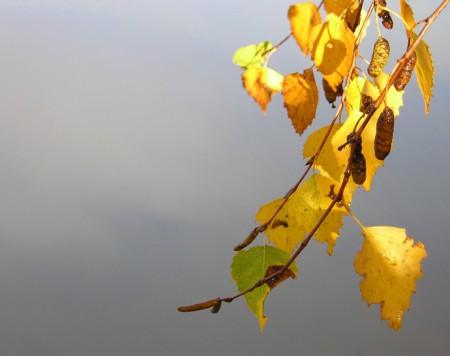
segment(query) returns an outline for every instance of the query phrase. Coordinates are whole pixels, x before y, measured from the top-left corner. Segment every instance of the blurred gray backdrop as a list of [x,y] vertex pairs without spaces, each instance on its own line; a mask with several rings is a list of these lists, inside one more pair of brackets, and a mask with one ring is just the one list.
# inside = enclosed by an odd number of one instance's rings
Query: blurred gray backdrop
[[[353,270],[353,257],[361,245],[360,231],[351,219],[346,220],[332,257],[327,257],[326,246],[312,243],[299,258],[299,280],[288,281],[272,292],[266,303],[267,326],[261,335],[255,318],[242,298],[224,306],[217,316],[206,311],[184,315],[176,311],[177,306],[220,296],[231,296],[237,291],[228,274],[234,246],[251,230],[258,207],[285,194],[303,172],[302,147],[305,137],[328,122],[334,111],[323,100],[315,123],[302,138],[295,134],[284,111],[280,94],[271,102],[266,118],[241,87],[240,70],[230,62],[236,48],[266,40],[276,43],[290,33],[286,12],[292,1],[212,1],[1,0],[0,7],[0,355],[364,355],[450,355],[450,263],[448,257],[450,249],[450,167],[448,156],[450,148],[448,38],[449,9],[439,18],[425,37],[433,52],[437,76],[429,117],[425,117],[422,100],[414,78],[404,98],[405,104],[396,123],[395,148],[377,174],[370,194],[359,190],[352,207],[363,224],[404,226],[410,236],[426,245],[429,257],[423,261],[424,278],[419,281],[402,329],[395,333],[379,318],[379,306],[368,307],[360,300],[359,277]],[[310,66],[291,39],[272,57],[270,65],[285,75]],[[405,48],[401,22],[396,17],[394,31],[382,31],[392,44],[391,67]],[[410,1],[418,19],[428,16],[440,1]],[[360,53],[369,57],[376,34],[372,17],[371,33]],[[389,6],[398,10],[398,2],[391,0]]]

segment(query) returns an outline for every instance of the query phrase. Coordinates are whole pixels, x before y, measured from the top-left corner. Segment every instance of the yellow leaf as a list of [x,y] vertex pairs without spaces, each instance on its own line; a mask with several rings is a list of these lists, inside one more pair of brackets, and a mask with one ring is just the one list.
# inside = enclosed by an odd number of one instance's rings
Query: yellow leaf
[[[360,108],[361,104],[361,94],[364,87],[365,79],[361,77],[354,77],[349,84],[348,89],[346,95],[347,100],[346,101],[346,108],[348,116],[351,112],[356,110],[357,112]],[[377,98],[372,98],[375,99]]]
[[[343,178],[344,169],[337,164],[336,157],[333,146],[331,144],[331,138],[343,124],[337,122],[333,127],[320,153],[319,157],[316,158],[314,162],[314,167],[318,169],[323,174],[335,180],[339,181]],[[329,126],[327,125],[309,135],[304,145],[303,154],[303,158],[310,158],[315,155],[325,136],[329,129]]]
[[[432,95],[432,89],[434,85],[434,66],[432,56],[429,47],[425,42],[426,41],[421,40],[416,48],[416,52],[417,60],[415,68],[416,75],[418,84],[424,98],[425,110],[426,115],[428,115],[430,102]],[[413,32],[411,37],[412,41],[416,41],[417,35]]]
[[324,5],[325,9],[328,14],[332,13],[338,16],[352,4],[353,0],[324,0]]
[[[373,119],[369,121],[362,134],[362,152],[366,161],[366,179],[362,186],[363,186],[366,191],[369,191],[374,176],[378,167],[383,165],[383,161],[378,160],[375,156],[374,147],[374,143],[376,131],[376,119],[378,117],[382,110],[378,109]],[[350,151],[349,145],[340,151],[339,152],[338,147],[345,143],[349,134],[354,131],[357,123],[361,117],[361,113],[355,110],[351,112],[350,116],[347,119],[344,124],[335,134],[332,139],[332,143],[338,164],[341,169],[345,169],[348,162]]]
[[333,14],[327,16],[327,22],[316,26],[312,29],[310,37],[309,46],[311,53],[311,57],[314,61],[318,70],[322,73],[324,77],[334,91],[348,74],[351,66],[354,49],[355,35],[347,26],[344,19],[340,18]]
[[[375,80],[375,85],[370,81],[361,77],[357,77],[353,78],[349,85],[347,93],[346,107],[348,115],[354,110],[360,110],[361,102],[361,94],[369,95],[374,100],[376,100],[385,87],[389,78],[388,74],[382,72]],[[404,91],[398,91],[393,87],[391,87],[388,92],[384,100],[385,104],[393,110],[395,116],[399,116],[399,109],[403,104],[403,99]]]
[[284,81],[283,86],[282,94],[284,97],[284,107],[287,109],[288,115],[297,133],[301,135],[312,122],[315,117],[319,98],[318,92],[312,68],[304,70],[303,74],[296,73],[287,75]]
[[[297,220],[297,224],[304,229],[305,234],[311,231],[332,201],[330,196],[330,192],[336,193],[339,188],[340,183],[325,176],[314,174],[298,188],[296,192],[291,197],[288,203],[288,208],[289,216],[294,216]],[[327,254],[332,255],[334,246],[339,235],[339,230],[342,225],[342,219],[347,213],[345,208],[336,204],[314,235],[316,241],[328,244]],[[349,204],[352,198],[351,194],[346,189],[344,192],[344,201]],[[303,233],[301,238],[304,238]]]
[[[404,91],[398,91],[392,86],[388,91],[384,101],[385,105],[393,110],[394,115],[397,116],[400,114],[399,109],[403,104],[403,99]],[[389,79],[389,75],[383,72],[375,79],[375,83],[380,93],[383,91],[386,86]],[[372,98],[375,99],[377,98]]]
[[320,14],[317,7],[314,3],[302,3],[298,4],[291,5],[288,11],[288,17],[290,21],[290,24],[293,35],[305,56],[309,53],[308,43],[311,30],[314,26],[319,24],[322,22]]
[[[298,225],[295,217],[289,215],[288,206],[289,205],[285,204],[269,227],[265,231],[271,242],[278,248],[291,254],[299,243],[303,238],[305,232],[303,228]],[[270,219],[280,206],[284,199],[284,197],[273,201],[261,207],[259,211],[256,215],[256,221],[262,224],[266,223]]]
[[[418,84],[424,98],[425,112],[427,116],[429,112],[429,106],[432,95],[432,89],[434,85],[434,66],[432,56],[429,47],[425,41],[421,40],[416,48],[417,61],[415,66],[415,70]],[[400,5],[401,15],[410,28],[411,29],[406,28],[407,33],[411,36],[411,41],[414,42],[417,38],[417,34],[412,31],[416,24],[412,10],[408,3],[404,0],[400,0]]]
[[[337,148],[346,142],[348,135],[352,132],[357,129],[364,118],[361,118],[363,114],[360,110],[361,100],[361,93],[370,96],[373,100],[377,99],[387,83],[389,77],[386,73],[382,72],[376,80],[376,85],[372,82],[366,79],[360,78],[355,78],[350,82],[347,94],[346,108],[349,115],[343,126],[335,133],[331,141],[339,169],[343,171],[347,165],[349,154],[349,149],[345,148],[339,152]],[[366,179],[363,185],[364,189],[369,191],[374,176],[378,168],[385,163],[381,161],[376,158],[374,148],[374,143],[376,131],[376,125],[378,118],[385,107],[385,104],[381,104],[365,128],[362,134],[362,152],[366,161]],[[403,104],[402,95],[403,97],[404,91],[398,92],[392,87],[388,92],[385,99],[385,103],[392,109],[395,116],[399,116],[399,109]]]
[[[369,29],[370,24],[370,20],[368,20],[365,27],[364,25],[363,27],[363,21],[360,21],[359,25],[357,27],[353,32],[354,32],[356,37],[359,35],[360,31],[362,31],[361,37],[361,41],[364,37],[365,38],[368,27]],[[366,18],[367,12],[363,9],[361,9],[360,18],[362,20]]]
[[414,240],[406,235],[405,229],[385,226],[364,228],[363,234],[365,238],[362,249],[356,256],[354,262],[355,271],[365,279],[359,283],[362,297],[368,304],[380,304],[381,314],[381,320],[387,320],[391,329],[398,330],[402,325],[404,311],[409,309],[411,295],[416,289],[416,280],[422,277],[420,261],[427,256],[424,246],[420,242],[414,245]]
[[[329,197],[331,189],[335,194],[339,188],[340,183],[328,177],[314,174],[306,181],[302,184],[281,209],[272,223],[265,232],[268,236],[270,241],[279,249],[291,254],[300,243],[312,229],[328,207],[333,199]],[[331,256],[337,239],[339,236],[339,230],[342,225],[342,219],[347,213],[344,207],[335,205],[326,219],[315,233],[314,238],[319,242],[328,244],[327,252]],[[283,197],[261,207],[256,216],[256,220],[262,224],[267,222],[279,208],[284,199]],[[344,192],[344,201],[350,205],[353,191],[346,189]]]
[[405,21],[409,28],[406,28],[407,33],[408,33],[414,28],[416,24],[414,18],[413,10],[405,0],[400,0],[400,13],[402,17]]
[[263,112],[265,115],[267,106],[271,100],[273,94],[280,90],[283,80],[283,76],[270,68],[262,67],[254,67],[247,69],[243,72],[242,77],[243,86],[251,97],[260,105]]
[[346,21],[349,28],[355,33],[360,23],[361,18],[362,10],[363,3],[358,0],[352,0],[351,3],[348,8],[346,14]]

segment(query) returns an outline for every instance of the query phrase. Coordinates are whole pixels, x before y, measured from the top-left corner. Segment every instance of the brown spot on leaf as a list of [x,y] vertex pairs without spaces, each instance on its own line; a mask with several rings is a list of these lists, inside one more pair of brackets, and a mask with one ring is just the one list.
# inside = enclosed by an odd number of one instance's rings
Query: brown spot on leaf
[[[272,289],[274,288],[289,277],[294,279],[295,275],[291,270],[287,269],[285,271],[266,282],[268,286]],[[264,278],[266,278],[276,273],[281,270],[284,266],[282,265],[272,265],[267,268]]]
[[278,228],[276,227],[282,226],[287,228],[288,226],[288,224],[286,220],[276,219],[275,219],[271,225],[272,230],[274,228]]

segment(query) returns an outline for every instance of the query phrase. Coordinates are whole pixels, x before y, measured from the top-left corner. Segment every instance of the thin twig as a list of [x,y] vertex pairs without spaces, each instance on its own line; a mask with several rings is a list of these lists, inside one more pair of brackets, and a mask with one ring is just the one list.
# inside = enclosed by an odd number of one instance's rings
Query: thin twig
[[261,56],[264,56],[271,52],[275,51],[276,50],[288,40],[292,35],[292,33],[291,33],[288,35],[276,45],[269,49],[263,52]]

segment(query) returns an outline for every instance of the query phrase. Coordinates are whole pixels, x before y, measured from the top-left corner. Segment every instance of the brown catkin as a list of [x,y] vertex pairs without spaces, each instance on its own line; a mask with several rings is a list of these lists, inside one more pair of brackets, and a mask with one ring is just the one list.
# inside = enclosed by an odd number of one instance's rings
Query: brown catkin
[[215,314],[219,312],[222,304],[221,301],[218,301],[218,303],[214,305],[211,309],[211,313]]
[[416,52],[414,51],[406,62],[401,71],[393,83],[395,88],[397,91],[401,91],[405,88],[408,83],[410,79],[416,63]]
[[[362,152],[362,138],[360,137],[356,140],[351,167],[351,172],[353,180],[356,184],[360,184],[360,185],[364,183],[366,179],[366,161],[364,156]],[[347,140],[349,140],[353,134],[352,132],[348,137]]]
[[[389,12],[385,10],[380,9],[379,10],[377,6],[377,11],[378,17],[382,19],[382,23],[385,28],[388,29],[392,29],[393,27],[393,21],[391,16]],[[376,0],[374,4],[379,5],[383,7],[386,7],[387,4],[385,0]]]
[[375,155],[378,160],[384,160],[391,151],[394,129],[394,116],[393,112],[390,108],[386,107],[382,112],[379,117],[377,122],[375,139],[374,143]]
[[390,46],[388,40],[382,37],[377,39],[374,45],[371,61],[368,68],[368,74],[374,78],[379,76],[387,62],[389,58],[390,50]]
[[234,247],[234,251],[240,251],[249,245],[255,240],[258,235],[260,231],[257,229],[253,229],[250,233],[246,238],[246,239]]
[[220,305],[221,301],[217,299],[213,299],[201,303],[189,305],[187,306],[182,306],[178,307],[178,311],[181,312],[190,312],[197,311],[210,308],[215,308],[219,303]]
[[374,102],[374,101],[371,96],[365,94],[361,94],[361,100],[360,111],[363,113],[367,114],[373,106]]

